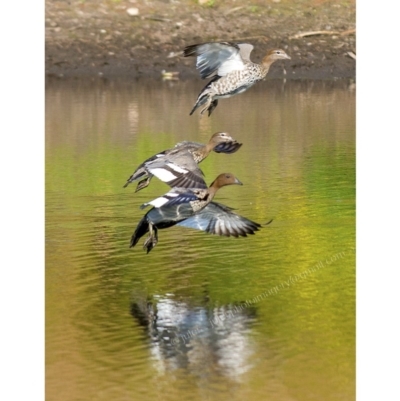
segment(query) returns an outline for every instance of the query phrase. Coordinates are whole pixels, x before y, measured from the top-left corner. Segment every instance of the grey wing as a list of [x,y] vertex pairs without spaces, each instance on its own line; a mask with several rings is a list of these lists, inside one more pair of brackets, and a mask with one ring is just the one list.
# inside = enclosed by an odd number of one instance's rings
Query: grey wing
[[206,189],[207,185],[203,177],[203,173],[194,160],[192,155],[188,152],[177,151],[176,153],[172,152],[163,158],[160,158],[146,165],[148,172],[160,179],[162,181],[166,183],[171,187],[193,188]]
[[240,49],[240,54],[241,58],[245,61],[251,61],[250,58],[250,54],[252,51],[254,47],[253,45],[245,43],[241,43],[243,44],[238,44],[238,45]]
[[254,234],[254,232],[258,230],[261,225],[237,214],[233,212],[231,208],[216,202],[211,202],[203,209],[185,220],[178,223],[178,225],[185,227],[201,230],[211,234],[230,236],[247,236],[247,234]]
[[[147,178],[149,182],[151,178],[151,176],[150,178],[146,167],[146,165],[147,165],[153,162],[159,158],[165,157],[166,154],[172,150],[167,150],[163,151],[147,159],[141,164],[140,164],[134,172],[128,179],[125,185],[124,184],[124,188],[128,186],[131,183],[140,179],[143,181]],[[146,186],[149,184],[145,185]]]
[[[193,56],[197,56],[196,67],[199,71],[201,79],[210,78],[216,75],[223,76],[234,70],[240,70],[244,68],[244,64],[241,55],[241,49],[237,44],[226,42],[219,42],[215,43],[206,43],[188,46],[184,50],[184,57]],[[246,47],[245,55],[249,49]],[[241,44],[242,46],[247,44]]]
[[175,145],[175,148],[179,148],[184,147],[187,149],[196,150],[204,146],[205,145],[200,143],[189,141],[181,141]]

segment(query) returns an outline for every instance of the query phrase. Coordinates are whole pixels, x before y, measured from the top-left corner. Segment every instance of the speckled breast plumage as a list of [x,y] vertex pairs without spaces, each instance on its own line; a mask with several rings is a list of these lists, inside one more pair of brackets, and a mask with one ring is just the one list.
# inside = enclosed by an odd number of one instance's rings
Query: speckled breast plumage
[[266,76],[267,72],[259,65],[252,63],[246,63],[246,68],[242,70],[238,70],[234,71],[223,77],[215,81],[210,84],[210,95],[211,93],[216,97],[229,97],[239,93],[243,92],[249,88],[258,81],[262,79]]

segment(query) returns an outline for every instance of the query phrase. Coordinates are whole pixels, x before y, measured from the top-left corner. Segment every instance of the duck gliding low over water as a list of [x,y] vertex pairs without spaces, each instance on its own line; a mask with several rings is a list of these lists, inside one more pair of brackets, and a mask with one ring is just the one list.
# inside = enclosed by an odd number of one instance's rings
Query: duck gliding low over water
[[174,188],[166,194],[149,202],[142,205],[142,208],[150,205],[154,206],[140,221],[131,239],[130,247],[134,247],[142,236],[149,232],[149,235],[144,243],[143,248],[149,253],[158,242],[158,237],[157,233],[158,229],[168,228],[177,225],[200,230],[219,235],[231,236],[246,236],[257,231],[260,225],[233,212],[231,208],[212,201],[217,191],[224,186],[234,184],[243,185],[233,174],[228,173],[224,173],[219,175],[209,187],[200,189],[194,188]]

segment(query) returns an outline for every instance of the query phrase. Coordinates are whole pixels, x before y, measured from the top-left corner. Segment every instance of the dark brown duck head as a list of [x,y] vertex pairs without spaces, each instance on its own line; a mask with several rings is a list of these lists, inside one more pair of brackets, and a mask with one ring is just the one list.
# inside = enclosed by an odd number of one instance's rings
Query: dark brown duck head
[[229,173],[223,173],[218,176],[209,187],[209,192],[213,194],[214,195],[218,190],[224,186],[229,185],[237,184],[238,185],[243,185],[233,174]]
[[292,59],[291,58],[284,50],[280,49],[272,49],[266,54],[262,60],[262,64],[264,67],[268,67],[273,63],[278,60]]

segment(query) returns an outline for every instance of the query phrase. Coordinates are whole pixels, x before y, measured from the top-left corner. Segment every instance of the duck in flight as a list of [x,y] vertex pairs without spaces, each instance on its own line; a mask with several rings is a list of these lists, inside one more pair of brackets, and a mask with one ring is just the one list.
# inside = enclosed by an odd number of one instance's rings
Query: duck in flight
[[253,63],[250,59],[250,54],[253,49],[253,45],[246,43],[214,42],[191,45],[184,48],[183,55],[186,57],[193,56],[197,56],[196,65],[202,79],[212,78],[210,82],[202,89],[190,114],[191,116],[197,108],[202,107],[199,114],[203,114],[207,110],[209,117],[218,104],[218,99],[223,98],[227,98],[244,92],[257,82],[265,78],[271,65],[278,60],[291,59],[283,49],[272,49],[265,55],[260,64]]
[[252,234],[260,228],[260,224],[252,221],[233,212],[232,209],[224,205],[212,201],[217,191],[224,186],[234,184],[243,185],[233,174],[228,173],[224,173],[219,175],[211,185],[207,188],[174,188],[164,195],[149,202],[142,205],[141,209],[150,205],[154,207],[144,215],[131,238],[130,247],[134,247],[142,236],[149,232],[148,236],[144,242],[143,249],[149,253],[158,242],[158,237],[157,233],[158,229],[168,228],[176,225],[201,230],[213,234],[228,236],[247,236],[247,234]]
[[140,180],[135,191],[136,192],[148,186],[152,177],[155,176],[172,187],[176,186],[189,188],[187,187],[207,188],[203,178],[203,173],[197,165],[208,156],[211,151],[229,154],[236,152],[242,145],[235,140],[231,135],[225,132],[217,132],[211,136],[207,144],[203,144],[195,142],[185,141],[176,144],[174,148],[165,150],[149,158],[139,165],[135,171],[128,179],[124,187],[126,187],[132,182]]

